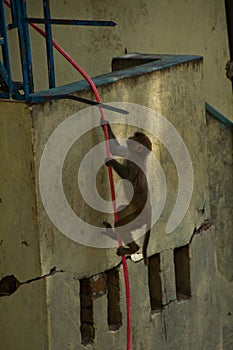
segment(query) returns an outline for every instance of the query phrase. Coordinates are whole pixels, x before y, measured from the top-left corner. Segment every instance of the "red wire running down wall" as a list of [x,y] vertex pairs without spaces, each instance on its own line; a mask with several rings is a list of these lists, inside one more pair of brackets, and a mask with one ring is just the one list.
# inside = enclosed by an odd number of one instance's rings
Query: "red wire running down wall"
[[[127,264],[125,256],[122,256],[122,261],[124,274],[126,293],[127,317],[127,350],[131,350],[131,319],[130,296],[130,288],[128,271]],[[95,95],[97,103],[101,103],[100,97],[96,87],[94,83],[87,73],[64,51],[56,41],[52,40],[52,44],[61,55],[81,74],[91,87]],[[110,187],[111,191],[111,196],[113,204],[114,216],[114,222],[118,222],[118,218],[116,206],[116,200],[112,169],[111,167],[108,167]],[[109,137],[108,133],[108,129],[107,125],[104,125],[104,131],[106,143],[106,149],[107,157],[110,157]],[[35,24],[31,23],[30,25],[44,37],[46,37],[45,31]],[[106,116],[102,108],[99,107],[102,118],[106,120]],[[4,0],[5,6],[11,7],[10,1]],[[118,234],[118,245],[121,247],[122,243],[120,238]]]

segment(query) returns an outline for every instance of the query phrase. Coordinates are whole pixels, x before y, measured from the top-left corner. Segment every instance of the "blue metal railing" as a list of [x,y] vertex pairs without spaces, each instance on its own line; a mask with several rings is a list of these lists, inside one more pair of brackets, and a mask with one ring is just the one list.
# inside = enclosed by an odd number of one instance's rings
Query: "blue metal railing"
[[10,97],[12,94],[12,83],[10,65],[9,49],[8,44],[8,38],[6,24],[6,20],[3,1],[1,0],[0,3],[0,12],[1,16],[0,21],[0,32],[1,42],[2,52],[3,62],[0,61],[0,70],[1,84],[6,91],[8,89]]
[[[48,23],[45,23],[46,41],[47,62],[48,68],[49,84],[49,88],[53,88],[57,85],[55,85],[55,80],[54,63],[53,65],[54,59],[53,53],[52,36],[52,30],[51,25],[48,21]],[[50,20],[51,18],[49,3],[49,0],[43,0],[44,14],[45,21],[46,20]]]
[[[116,26],[113,21],[84,20],[52,19],[51,17],[49,0],[43,0],[44,18],[31,18],[27,16],[26,0],[11,0],[10,2],[6,0],[0,0],[0,46],[2,50],[2,62],[0,59],[0,98],[32,101],[33,99],[34,88],[32,62],[30,40],[29,25],[33,23],[39,23],[44,24],[46,36],[46,49],[49,87],[50,89],[56,87],[55,80],[54,60],[52,40],[52,25],[104,26]],[[8,30],[17,29],[18,33],[19,47],[20,51],[21,67],[23,80],[21,83],[12,81],[8,37]],[[6,23],[6,7],[10,7],[11,11],[11,23]]]
[[233,128],[233,122],[228,119],[214,108],[206,102],[205,103],[205,107],[206,111],[210,114],[215,118],[225,125],[230,128]]

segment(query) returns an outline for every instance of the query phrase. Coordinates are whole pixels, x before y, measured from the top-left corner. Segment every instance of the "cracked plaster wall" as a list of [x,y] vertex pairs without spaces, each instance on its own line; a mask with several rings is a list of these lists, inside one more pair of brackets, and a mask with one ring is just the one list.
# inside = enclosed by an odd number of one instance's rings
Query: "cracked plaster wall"
[[[1,176],[0,185],[0,268],[0,279],[5,276],[13,274],[19,281],[24,281],[41,275],[41,265],[36,210],[35,179],[31,132],[32,122],[29,109],[24,103],[5,102],[1,100],[0,117],[0,172]],[[0,349],[19,349],[26,350],[47,348],[47,321],[45,281],[41,279],[33,283],[20,286],[16,293],[8,297],[0,297]]]
[[217,256],[218,278],[218,286],[221,298],[222,317],[223,329],[223,346],[224,350],[230,350],[233,346],[233,268],[233,240],[232,236],[233,218],[233,159],[232,155],[233,147],[233,137],[232,128],[227,127],[207,113],[208,135],[208,167],[210,192],[211,214],[214,222],[216,233],[216,248]]
[[[156,253],[161,253],[161,273],[164,310],[151,316],[147,271],[142,262],[135,264],[129,261],[129,269],[132,299],[132,341],[134,350],[152,349],[157,348],[162,350],[183,348],[187,350],[214,349],[221,349],[221,333],[220,312],[216,287],[216,268],[214,238],[214,227],[193,237],[194,228],[199,226],[210,217],[207,169],[206,130],[202,77],[202,62],[198,60],[167,69],[125,79],[99,87],[100,96],[104,96],[104,101],[126,101],[141,104],[155,109],[171,121],[183,138],[192,158],[194,170],[194,192],[188,212],[180,226],[169,236],[165,234],[165,226],[176,198],[177,180],[175,167],[169,154],[162,144],[153,138],[154,151],[165,171],[168,190],[168,198],[162,216],[153,228],[148,253],[149,257]],[[64,272],[21,287],[10,298],[1,298],[0,303],[3,311],[9,315],[15,303],[23,308],[29,304],[33,312],[40,311],[42,319],[38,318],[37,322],[44,320],[40,329],[40,338],[38,342],[34,337],[33,327],[31,331],[30,347],[36,350],[85,349],[81,344],[80,323],[79,279],[100,273],[117,265],[120,260],[115,253],[115,249],[96,249],[80,245],[67,238],[53,226],[42,205],[38,188],[38,171],[40,159],[46,142],[54,129],[69,116],[86,106],[72,101],[57,101],[34,106],[31,111],[32,125],[30,121],[28,108],[23,106],[27,123],[25,132],[29,135],[32,126],[38,214],[31,220],[38,228],[33,242],[39,239],[40,247],[36,246],[27,267],[38,263],[38,268],[34,275],[44,275],[54,266]],[[103,139],[102,129],[98,128],[76,143],[70,151],[64,165],[63,182],[67,197],[74,209],[95,224],[99,224],[107,217],[96,213],[83,204],[77,186],[74,190],[78,165],[88,150]],[[126,332],[126,322],[123,274],[120,269],[121,305],[123,325],[118,332],[108,332],[107,319],[106,295],[94,301],[94,321],[96,329],[96,337],[92,349],[112,348],[121,350],[125,346]],[[192,298],[188,300],[176,301],[175,284],[173,260],[173,248],[188,244],[192,237],[190,262]],[[106,169],[102,167],[97,184],[104,194],[109,194]],[[10,341],[8,330],[3,326],[3,331],[6,335],[4,339],[10,350],[15,349],[13,345],[18,343],[17,334],[12,332]],[[119,136],[124,136],[132,131],[121,126],[114,129]],[[8,273],[19,277],[18,266],[13,265]],[[92,98],[90,91],[80,91],[80,97]],[[28,312],[24,325],[26,333],[32,311]],[[22,336],[19,349],[27,349],[28,343],[26,338],[24,344]],[[33,179],[27,187],[34,196]],[[31,304],[36,295],[42,306],[37,303]],[[25,154],[26,160],[33,155],[29,151]],[[18,314],[15,329],[22,319]],[[33,290],[36,294],[30,297],[28,290]],[[153,169],[149,169],[149,176],[153,176]],[[25,256],[20,252],[22,262]],[[17,218],[22,215],[17,211]],[[48,338],[46,327],[48,321]],[[202,213],[203,204],[206,209]],[[45,345],[47,339],[50,346]]]

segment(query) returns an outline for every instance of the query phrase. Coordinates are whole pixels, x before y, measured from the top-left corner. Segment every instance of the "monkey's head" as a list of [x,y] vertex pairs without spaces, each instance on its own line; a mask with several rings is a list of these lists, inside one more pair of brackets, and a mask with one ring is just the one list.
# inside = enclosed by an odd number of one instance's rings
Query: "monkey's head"
[[[128,148],[130,152],[135,153],[140,153],[144,155],[147,155],[152,149],[152,144],[150,140],[144,133],[140,132],[134,132],[136,133],[132,136],[128,138],[127,143]],[[131,140],[136,142],[130,142]]]

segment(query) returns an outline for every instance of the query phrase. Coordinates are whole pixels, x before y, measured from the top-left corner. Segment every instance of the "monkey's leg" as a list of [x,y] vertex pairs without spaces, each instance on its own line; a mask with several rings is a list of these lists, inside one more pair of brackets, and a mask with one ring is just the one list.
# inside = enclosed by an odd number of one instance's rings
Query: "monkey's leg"
[[127,244],[127,246],[130,248],[124,247],[122,246],[117,249],[117,255],[122,256],[127,255],[131,255],[135,253],[139,250],[139,246],[137,245],[135,241],[132,242]]
[[128,227],[127,231],[121,226],[123,226],[130,223],[137,217],[139,213],[136,211],[132,212],[132,207],[128,206],[118,213],[119,219],[117,223],[115,225],[116,232],[118,233],[117,229],[119,226],[119,234],[123,241],[126,242],[127,247],[122,246],[118,248],[117,253],[117,255],[123,256],[124,255],[130,255],[135,253],[139,250],[139,246],[138,245],[134,240],[131,233],[131,231]]

